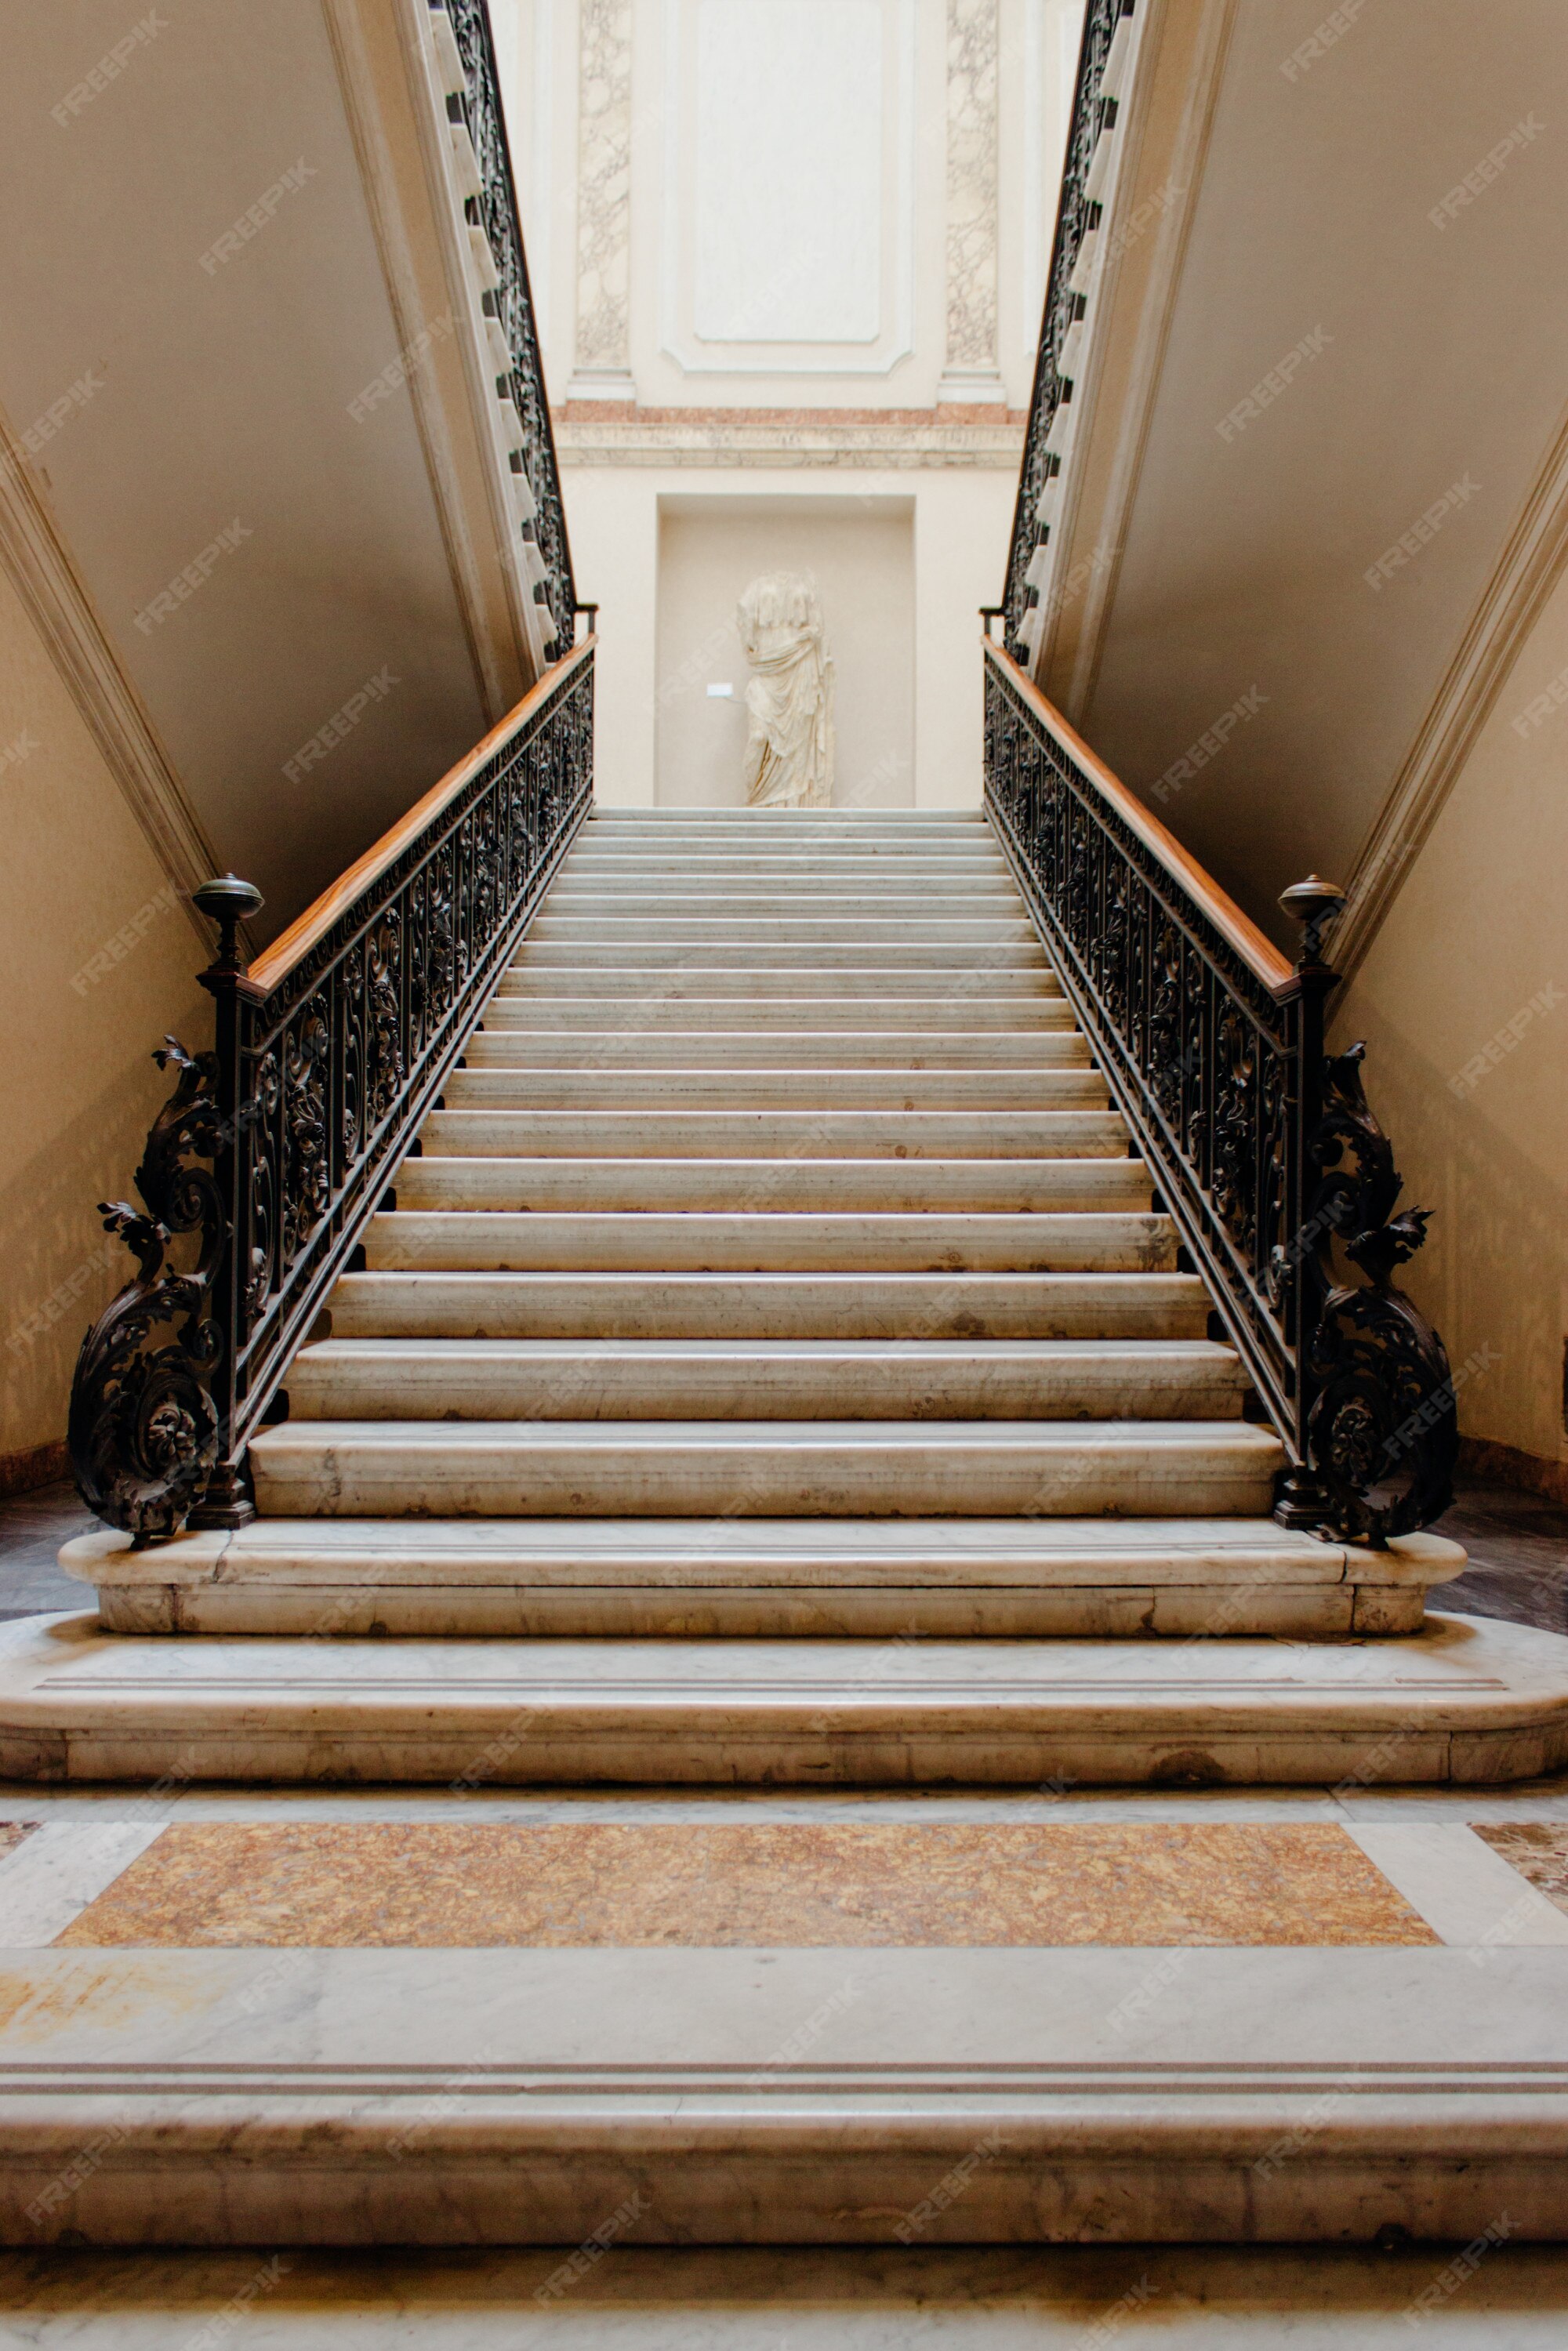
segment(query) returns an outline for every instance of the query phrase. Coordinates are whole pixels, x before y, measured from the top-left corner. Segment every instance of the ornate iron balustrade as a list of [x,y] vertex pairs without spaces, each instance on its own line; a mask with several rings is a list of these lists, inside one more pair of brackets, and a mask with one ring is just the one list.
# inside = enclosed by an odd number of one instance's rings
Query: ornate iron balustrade
[[1094,147],[1107,112],[1100,87],[1119,18],[1134,14],[1134,0],[1087,0],[1071,118],[1067,140],[1056,226],[1033,383],[1004,599],[1007,645],[1016,659],[1019,654],[1019,630],[1036,595],[1025,576],[1041,535],[1036,513],[1051,464],[1045,446],[1059,407],[1071,392],[1059,371],[1059,361],[1071,325],[1082,312],[1083,298],[1071,290],[1071,284],[1085,235],[1098,225],[1101,207],[1086,192]]
[[[1285,893],[1281,903],[1303,926],[1303,954],[1293,967],[1081,741],[999,645],[986,644],[986,785],[988,808],[1076,1014],[1182,1238],[1284,1442],[1289,1462],[1275,1514],[1283,1523],[1382,1542],[1432,1522],[1450,1503],[1458,1440],[1453,1384],[1442,1343],[1391,1275],[1422,1243],[1428,1211],[1395,1213],[1402,1181],[1362,1090],[1362,1046],[1334,1057],[1323,1051],[1323,1006],[1338,979],[1321,956],[1321,925],[1343,903],[1333,887],[1313,879]],[[1366,1281],[1341,1281],[1333,1268],[1336,1245]]]
[[450,17],[466,87],[448,103],[467,128],[476,156],[482,193],[465,201],[469,224],[484,229],[495,262],[499,286],[483,297],[486,309],[497,319],[511,358],[509,387],[524,433],[523,467],[536,510],[525,528],[537,543],[544,572],[543,597],[552,617],[558,652],[570,646],[574,632],[575,589],[555,448],[507,136],[486,0],[431,0]]
[[[455,1061],[591,800],[593,641],[590,638],[542,678],[524,702],[247,971],[236,952],[236,928],[260,894],[233,876],[203,886],[194,900],[219,925],[218,956],[201,978],[216,1000],[215,1050],[192,1056],[172,1037],[154,1058],[180,1071],[175,1092],[153,1126],[136,1180],[145,1208],[103,1203],[106,1230],[119,1233],[138,1258],[138,1271],[84,1339],[72,1389],[68,1439],[79,1492],[97,1515],[144,1542],[194,1526],[236,1526],[253,1514],[245,1472],[245,1448]],[[167,1263],[172,1241],[199,1236],[196,1265],[180,1272]]]

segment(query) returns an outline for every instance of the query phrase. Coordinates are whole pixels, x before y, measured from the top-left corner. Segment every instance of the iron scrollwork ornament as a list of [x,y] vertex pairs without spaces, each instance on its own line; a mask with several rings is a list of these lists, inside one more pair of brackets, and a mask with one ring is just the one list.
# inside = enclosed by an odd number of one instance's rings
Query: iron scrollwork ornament
[[[1452,1501],[1458,1435],[1454,1385],[1443,1342],[1406,1294],[1393,1284],[1393,1272],[1423,1245],[1429,1211],[1415,1208],[1394,1214],[1402,1186],[1389,1144],[1366,1103],[1362,1079],[1363,1044],[1323,1061],[1323,1114],[1309,1150],[1320,1178],[1309,1221],[1323,1296],[1308,1357],[1314,1395],[1307,1423],[1309,1460],[1332,1502],[1330,1531],[1346,1540],[1363,1539],[1378,1548],[1437,1519]],[[1330,1253],[1336,1238],[1367,1286],[1333,1283]]]
[[[110,1525],[132,1535],[138,1547],[176,1533],[203,1490],[218,1455],[220,1426],[212,1384],[224,1353],[224,1337],[211,1312],[213,1282],[228,1237],[228,1224],[213,1173],[191,1161],[214,1159],[222,1141],[215,1055],[190,1055],[172,1035],[152,1058],[180,1073],[174,1092],[152,1126],[135,1180],[146,1214],[123,1202],[99,1203],[105,1230],[120,1238],[138,1259],[137,1272],[99,1317],[83,1342],[73,1384],[68,1439],[78,1488],[87,1506]],[[166,1261],[172,1241],[199,1233],[199,1257],[193,1270],[176,1272]],[[177,1326],[162,1343],[153,1344],[154,1334],[166,1325]]]

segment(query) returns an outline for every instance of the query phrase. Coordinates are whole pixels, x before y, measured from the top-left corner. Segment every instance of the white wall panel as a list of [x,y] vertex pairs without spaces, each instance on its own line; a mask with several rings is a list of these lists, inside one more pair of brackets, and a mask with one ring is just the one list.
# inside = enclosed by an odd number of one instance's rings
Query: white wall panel
[[697,16],[692,322],[699,338],[709,342],[873,342],[882,324],[883,44],[879,0],[703,0]]
[[661,345],[686,375],[886,375],[912,349],[915,244],[915,0],[664,0]]

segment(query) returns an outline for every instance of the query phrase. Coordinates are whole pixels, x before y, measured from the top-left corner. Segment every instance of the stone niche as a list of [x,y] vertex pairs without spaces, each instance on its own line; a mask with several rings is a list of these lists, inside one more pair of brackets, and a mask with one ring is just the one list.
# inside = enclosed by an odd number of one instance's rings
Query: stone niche
[[914,501],[901,496],[692,495],[662,496],[659,502],[656,803],[662,806],[741,806],[747,727],[745,692],[748,671],[735,622],[736,605],[750,581],[763,571],[810,574],[817,587],[834,667],[835,806],[856,808],[906,808],[914,805]]

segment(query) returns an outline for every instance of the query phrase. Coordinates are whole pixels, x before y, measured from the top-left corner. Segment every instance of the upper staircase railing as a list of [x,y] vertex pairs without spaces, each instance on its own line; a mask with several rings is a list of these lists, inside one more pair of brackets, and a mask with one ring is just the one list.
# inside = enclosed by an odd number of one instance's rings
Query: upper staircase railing
[[1075,89],[1012,533],[1003,606],[1006,645],[1016,660],[1031,650],[1020,632],[1038,597],[1038,556],[1049,533],[1038,516],[1042,492],[1061,460],[1051,444],[1060,411],[1071,404],[1074,385],[1061,364],[1071,329],[1085,314],[1088,295],[1078,280],[1085,239],[1098,228],[1102,213],[1098,196],[1092,192],[1095,149],[1102,132],[1113,125],[1117,100],[1102,89],[1120,25],[1123,43],[1129,40],[1136,0],[1087,0]]
[[[1449,1506],[1458,1442],[1454,1386],[1442,1343],[1391,1275],[1422,1243],[1428,1211],[1395,1213],[1402,1181],[1362,1090],[1360,1044],[1337,1056],[1324,1052],[1324,1004],[1338,980],[1321,955],[1321,927],[1343,904],[1336,889],[1314,878],[1284,893],[1281,903],[1303,929],[1302,953],[1293,967],[1077,736],[1001,646],[987,639],[985,757],[987,807],[1082,1026],[1195,1270],[1201,1274],[1289,1457],[1275,1513],[1281,1523],[1379,1543],[1429,1524]],[[1336,1244],[1365,1281],[1341,1281],[1333,1270]]]
[[447,99],[451,121],[466,129],[476,157],[480,192],[465,199],[469,229],[483,231],[497,283],[481,296],[485,311],[498,322],[511,361],[507,381],[520,421],[524,444],[517,465],[529,489],[523,536],[536,546],[537,590],[551,613],[558,653],[572,644],[576,598],[557,460],[501,99],[486,0],[429,0],[434,16],[450,21],[465,87]]
[[[516,405],[523,446],[513,455],[528,575],[558,655],[518,706],[248,968],[238,955],[239,924],[262,903],[255,887],[229,874],[193,894],[219,929],[217,957],[200,977],[216,1003],[214,1050],[191,1054],[172,1036],[153,1058],[179,1071],[174,1092],[153,1125],[135,1179],[143,1205],[100,1203],[106,1228],[126,1240],[139,1269],[84,1339],[73,1382],[68,1438],[79,1492],[98,1516],[145,1543],[193,1527],[232,1528],[254,1515],[245,1462],[249,1437],[280,1405],[281,1382],[444,1081],[592,799],[593,637],[573,648],[578,602],[486,0],[430,0],[454,140],[473,146],[464,206],[488,317],[499,327],[511,364],[496,387]],[[193,1265],[169,1263],[178,1243]]]

